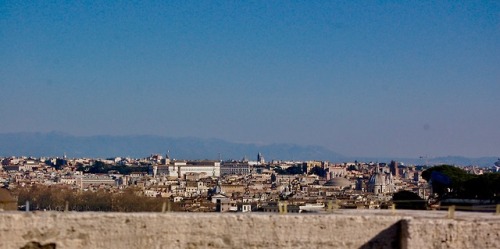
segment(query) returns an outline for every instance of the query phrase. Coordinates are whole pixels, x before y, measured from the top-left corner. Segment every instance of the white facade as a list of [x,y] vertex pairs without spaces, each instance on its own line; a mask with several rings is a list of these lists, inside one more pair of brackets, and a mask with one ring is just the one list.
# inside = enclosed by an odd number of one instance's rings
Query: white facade
[[194,162],[190,163],[184,162],[175,162],[167,166],[167,176],[172,177],[184,178],[187,173],[192,173],[203,174],[207,177],[220,177],[221,173],[221,167],[220,162]]

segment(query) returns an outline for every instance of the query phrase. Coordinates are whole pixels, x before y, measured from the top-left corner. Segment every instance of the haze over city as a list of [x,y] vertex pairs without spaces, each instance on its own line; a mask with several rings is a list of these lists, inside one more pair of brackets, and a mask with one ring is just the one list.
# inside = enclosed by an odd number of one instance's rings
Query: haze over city
[[499,1],[379,2],[302,1],[284,2],[153,1],[148,3],[1,1],[0,9],[0,133],[57,131],[78,136],[107,135],[154,135],[168,137],[216,138],[234,142],[263,144],[284,143],[321,146],[345,155],[406,157],[460,155],[474,157],[499,155],[500,149],[500,112],[498,96],[500,89],[500,7]]

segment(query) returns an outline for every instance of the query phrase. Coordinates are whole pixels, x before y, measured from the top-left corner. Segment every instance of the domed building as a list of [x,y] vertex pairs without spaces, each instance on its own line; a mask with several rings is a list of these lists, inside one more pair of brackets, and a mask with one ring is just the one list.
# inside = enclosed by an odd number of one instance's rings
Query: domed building
[[391,173],[389,172],[384,172],[380,170],[379,166],[377,166],[375,171],[374,173],[370,178],[367,185],[368,191],[369,192],[377,194],[394,193],[395,191],[394,181]]
[[334,177],[326,182],[323,186],[341,190],[347,188],[351,188],[353,184],[351,181],[345,178],[341,177]]

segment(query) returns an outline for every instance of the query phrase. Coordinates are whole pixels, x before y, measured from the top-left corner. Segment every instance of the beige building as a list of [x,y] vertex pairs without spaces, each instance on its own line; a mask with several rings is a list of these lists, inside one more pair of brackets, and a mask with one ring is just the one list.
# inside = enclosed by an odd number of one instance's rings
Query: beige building
[[222,184],[221,186],[220,184],[221,192],[226,194],[229,195],[233,193],[245,193],[246,186],[244,185],[239,185],[241,184],[236,185],[228,184]]

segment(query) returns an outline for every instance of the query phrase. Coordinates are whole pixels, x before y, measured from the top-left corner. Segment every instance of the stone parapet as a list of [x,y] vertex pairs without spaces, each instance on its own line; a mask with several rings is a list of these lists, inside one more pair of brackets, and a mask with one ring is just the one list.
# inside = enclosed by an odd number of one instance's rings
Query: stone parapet
[[435,211],[403,211],[340,210],[326,214],[293,214],[239,213],[235,214],[203,213],[131,213],[63,212],[0,212],[0,248],[37,248],[104,248],[108,249],[123,248],[350,248],[500,248],[500,217],[492,214],[456,212],[454,219],[447,219],[447,212]]

